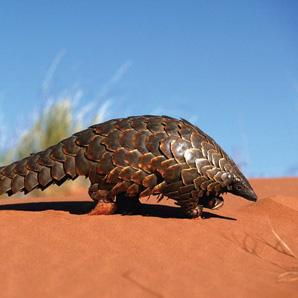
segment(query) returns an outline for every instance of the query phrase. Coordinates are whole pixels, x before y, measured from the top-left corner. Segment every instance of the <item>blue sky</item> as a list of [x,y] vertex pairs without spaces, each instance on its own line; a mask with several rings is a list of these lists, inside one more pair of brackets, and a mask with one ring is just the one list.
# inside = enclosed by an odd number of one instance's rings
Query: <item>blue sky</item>
[[91,114],[104,104],[108,105],[106,119],[139,114],[166,114],[189,119],[216,139],[229,154],[243,165],[244,171],[249,176],[281,176],[298,174],[298,17],[298,1],[131,1],[0,1],[1,38],[0,55],[0,114],[2,146],[14,142],[19,131],[31,123],[34,112],[40,109],[50,97],[56,98],[64,94],[79,98],[78,110],[82,112],[83,106],[89,106]]

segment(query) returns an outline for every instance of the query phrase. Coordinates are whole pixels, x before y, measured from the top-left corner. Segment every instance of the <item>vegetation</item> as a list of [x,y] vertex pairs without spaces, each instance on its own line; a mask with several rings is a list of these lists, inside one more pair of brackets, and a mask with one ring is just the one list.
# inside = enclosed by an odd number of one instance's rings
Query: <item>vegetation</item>
[[56,102],[52,104],[48,107],[44,109],[41,114],[30,129],[22,136],[19,143],[16,148],[16,159],[24,158],[33,152],[37,152],[55,144],[67,137],[73,132],[73,120],[72,109],[71,104],[69,100],[61,100],[63,101]]

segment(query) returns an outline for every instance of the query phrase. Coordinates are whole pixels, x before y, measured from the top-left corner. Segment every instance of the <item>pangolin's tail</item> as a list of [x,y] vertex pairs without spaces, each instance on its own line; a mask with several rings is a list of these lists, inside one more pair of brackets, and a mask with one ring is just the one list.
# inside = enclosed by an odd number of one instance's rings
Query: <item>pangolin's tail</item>
[[7,193],[9,196],[22,191],[27,193],[37,188],[44,189],[54,183],[59,185],[69,179],[75,179],[77,176],[82,175],[88,176],[91,163],[85,156],[86,148],[89,141],[91,130],[85,130],[41,152],[35,154],[6,166],[0,167],[0,195]]

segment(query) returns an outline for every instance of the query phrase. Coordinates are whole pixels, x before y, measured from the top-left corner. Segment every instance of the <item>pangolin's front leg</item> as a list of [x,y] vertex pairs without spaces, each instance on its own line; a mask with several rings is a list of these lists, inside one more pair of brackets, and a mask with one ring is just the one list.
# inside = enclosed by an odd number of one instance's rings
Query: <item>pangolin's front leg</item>
[[181,200],[181,199],[176,202],[176,204],[180,206],[183,214],[186,218],[196,218],[201,217],[203,210],[203,205],[198,203],[199,201],[198,199],[194,197],[191,197],[185,200]]
[[215,197],[209,198],[211,197],[202,198],[198,200],[194,199],[184,202],[180,202],[179,204],[181,207],[185,216],[189,218],[194,218],[202,216],[203,210],[203,208],[207,208],[213,210],[221,208],[223,206],[224,202],[223,198],[220,195],[219,197]]
[[211,209],[213,210],[218,209],[222,207],[224,203],[224,200],[222,196],[215,196],[213,197],[205,197],[200,200],[200,204],[201,204],[206,208]]
[[201,217],[203,211],[203,207],[204,206],[193,203],[189,203],[187,204],[181,205],[182,210],[185,217],[190,218],[196,218]]

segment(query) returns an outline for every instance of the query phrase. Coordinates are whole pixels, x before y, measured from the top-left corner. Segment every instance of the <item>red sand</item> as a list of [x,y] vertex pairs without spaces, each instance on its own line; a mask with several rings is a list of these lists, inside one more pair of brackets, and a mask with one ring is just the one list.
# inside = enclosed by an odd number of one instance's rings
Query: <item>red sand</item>
[[[80,211],[80,203],[52,203],[19,205],[24,202],[76,201],[84,199],[88,200],[86,193],[60,198],[1,199],[0,220],[1,224],[0,269],[0,278],[1,297],[184,297],[298,297],[298,179],[260,179],[251,181],[260,199],[256,204],[231,195],[225,196],[225,205],[221,210],[205,213],[205,219],[191,220],[176,218],[160,218],[159,214],[170,216],[175,214],[175,209],[168,207],[155,207],[149,212],[150,216],[132,215],[92,216],[72,214],[62,210]],[[18,205],[6,206],[12,202]],[[37,212],[27,210],[42,210]]]

